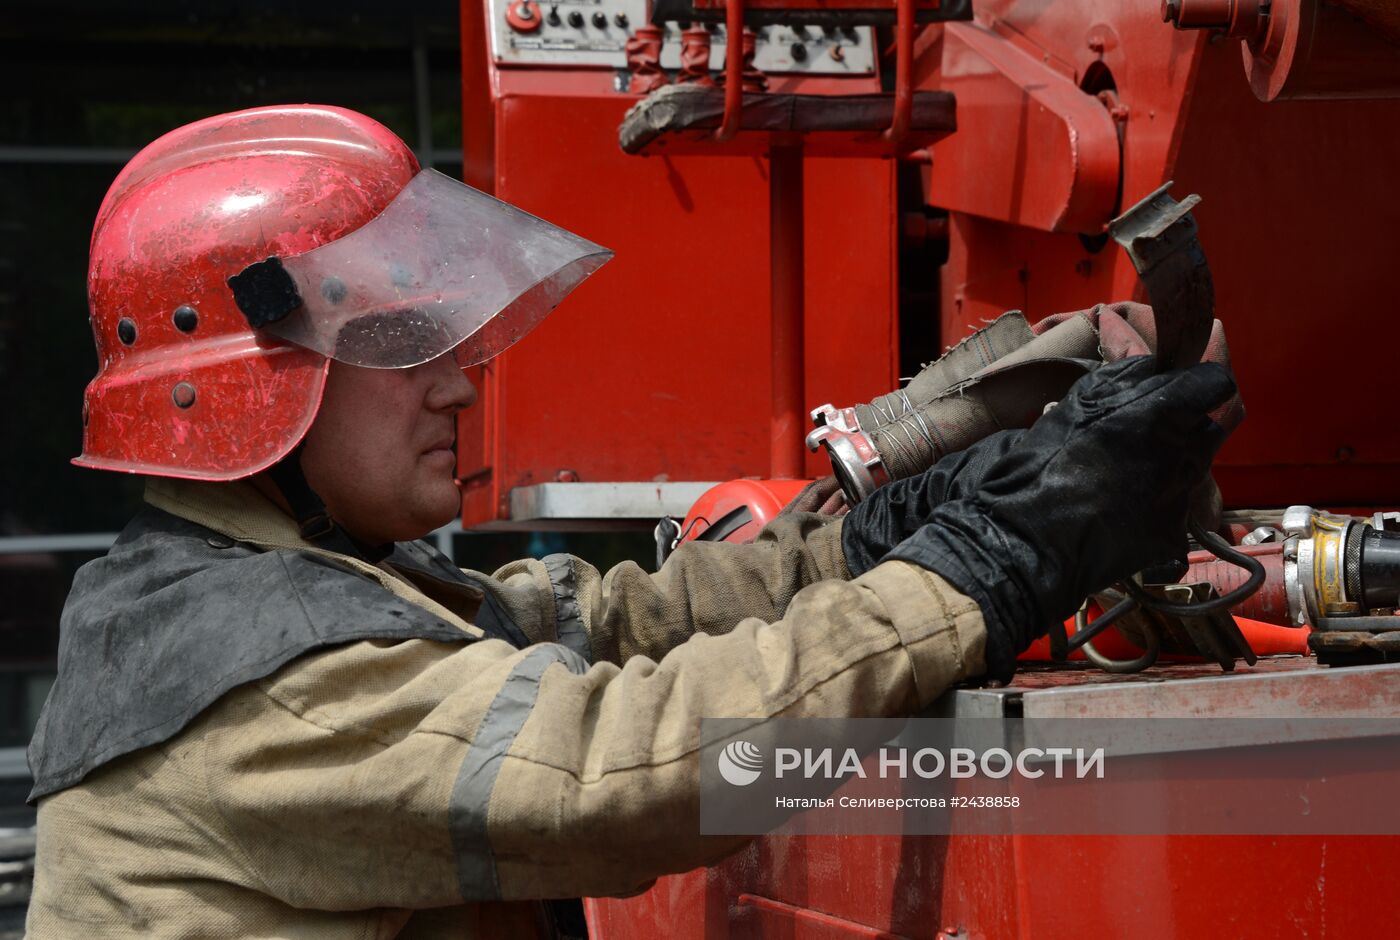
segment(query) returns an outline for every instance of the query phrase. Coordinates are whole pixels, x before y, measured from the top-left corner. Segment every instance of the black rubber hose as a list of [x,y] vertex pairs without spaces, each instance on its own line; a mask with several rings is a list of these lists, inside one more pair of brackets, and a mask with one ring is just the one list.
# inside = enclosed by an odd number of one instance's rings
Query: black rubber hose
[[1359,592],[1366,609],[1391,608],[1400,603],[1400,533],[1379,531],[1368,527],[1362,536],[1359,565],[1362,590]]
[[1198,616],[1237,605],[1255,593],[1264,584],[1266,573],[1263,564],[1256,559],[1240,552],[1218,535],[1205,529],[1192,519],[1188,529],[1199,543],[1221,559],[1249,571],[1250,575],[1244,584],[1229,593],[1203,601],[1186,603],[1170,602],[1146,592],[1140,585],[1130,579],[1122,583],[1129,596],[1148,609],[1181,617]]

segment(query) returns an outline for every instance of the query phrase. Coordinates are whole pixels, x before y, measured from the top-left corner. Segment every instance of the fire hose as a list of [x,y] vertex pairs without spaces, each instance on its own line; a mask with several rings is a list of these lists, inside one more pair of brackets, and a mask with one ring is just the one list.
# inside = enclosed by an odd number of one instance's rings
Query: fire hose
[[[1214,314],[1214,286],[1190,210],[1200,201],[1194,194],[1179,204],[1168,195],[1170,181],[1109,224],[1109,234],[1126,250],[1151,300],[1150,325],[1132,304],[1054,319],[1037,334],[1017,312],[1007,314],[960,344],[901,389],[861,406],[838,410],[826,404],[811,413],[817,428],[807,437],[810,449],[825,448],[848,500],[853,506],[885,483],[923,471],[946,454],[960,450],[996,429],[1029,425],[1066,392],[1072,383],[1098,365],[1116,335],[1119,356],[1152,351],[1161,370],[1198,363],[1219,334],[1218,352],[1225,347]],[[1121,596],[1090,624],[1082,611],[1072,640],[1061,625],[1051,631],[1052,658],[1061,661],[1081,647],[1092,661],[1111,671],[1136,671],[1155,663],[1160,644],[1156,631],[1148,629],[1144,655],[1128,661],[1108,660],[1091,647],[1092,639],[1119,620],[1140,611],[1175,620],[1198,649],[1229,671],[1238,657],[1253,665],[1257,658],[1227,611],[1253,594],[1265,583],[1265,567],[1211,530],[1215,491],[1212,483],[1195,498],[1188,526],[1189,535],[1217,558],[1248,572],[1244,582],[1222,594],[1209,585],[1145,584],[1137,578],[1123,582]],[[1237,422],[1243,415],[1236,400],[1219,418]]]

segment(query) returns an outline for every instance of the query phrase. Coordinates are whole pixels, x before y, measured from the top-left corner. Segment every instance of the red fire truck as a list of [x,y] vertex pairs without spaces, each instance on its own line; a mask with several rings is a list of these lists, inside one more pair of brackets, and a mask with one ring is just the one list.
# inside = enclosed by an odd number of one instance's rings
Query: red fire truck
[[[1383,512],[1400,504],[1400,454],[1386,364],[1370,360],[1400,335],[1392,292],[1400,204],[1400,5],[1376,0],[692,0],[464,0],[462,8],[466,181],[616,250],[616,259],[524,343],[482,369],[482,405],[463,417],[464,525],[500,529],[599,527],[683,516],[715,485],[739,478],[760,494],[711,493],[705,523],[747,505],[752,514],[723,534],[742,539],[803,480],[832,471],[826,453],[804,447],[814,406],[868,401],[1007,309],[1031,320],[1112,300],[1150,300],[1131,257],[1110,238],[1109,222],[1169,181],[1202,199],[1193,211],[1249,414],[1214,467],[1229,518],[1270,529],[1247,551],[1269,570],[1242,629],[1259,661],[1226,674],[1216,664],[1173,662],[1126,674],[1079,667],[1028,671],[1007,688],[955,691],[939,706],[952,715],[1392,715],[1400,698],[1400,619],[1346,593],[1349,541],[1391,526]],[[587,902],[593,936],[957,937],[1390,935],[1398,922],[1382,888],[1400,855],[1395,836],[792,836],[765,836],[719,867],[666,878],[638,898]],[[1098,649],[1121,662],[1141,651],[1110,630]]]

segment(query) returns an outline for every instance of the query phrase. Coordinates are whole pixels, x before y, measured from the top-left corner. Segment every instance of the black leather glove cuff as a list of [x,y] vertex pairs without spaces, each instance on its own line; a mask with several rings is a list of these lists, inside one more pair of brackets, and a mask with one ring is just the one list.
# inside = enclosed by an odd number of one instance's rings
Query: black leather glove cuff
[[1046,624],[1034,601],[1035,593],[1022,583],[1018,568],[1004,564],[1002,559],[1023,559],[1028,547],[1011,544],[1001,528],[991,523],[974,502],[962,500],[944,504],[934,513],[929,523],[890,552],[887,558],[907,561],[940,575],[956,589],[973,599],[983,612],[987,636],[986,656],[988,677],[1006,683],[1016,672],[1016,656],[1045,631]]
[[1005,455],[1026,432],[1018,429],[993,433],[963,451],[947,455],[926,471],[916,476],[892,482],[876,491],[872,496],[850,510],[843,525],[842,542],[847,565],[854,577],[874,567],[897,545],[912,535],[926,522],[937,507],[947,501],[970,497],[978,490],[988,469]]

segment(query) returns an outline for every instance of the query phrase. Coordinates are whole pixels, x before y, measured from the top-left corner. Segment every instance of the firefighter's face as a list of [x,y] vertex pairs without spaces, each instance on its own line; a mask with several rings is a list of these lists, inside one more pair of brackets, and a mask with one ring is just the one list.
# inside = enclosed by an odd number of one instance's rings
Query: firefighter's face
[[373,544],[419,538],[454,519],[460,507],[454,451],[457,413],[476,402],[476,390],[457,365],[450,353],[422,365],[405,369],[370,369],[332,362],[321,408],[306,440],[301,462],[308,482],[325,503],[332,517],[359,539]]

